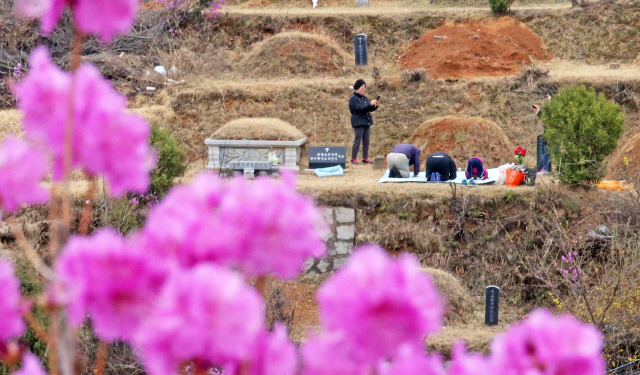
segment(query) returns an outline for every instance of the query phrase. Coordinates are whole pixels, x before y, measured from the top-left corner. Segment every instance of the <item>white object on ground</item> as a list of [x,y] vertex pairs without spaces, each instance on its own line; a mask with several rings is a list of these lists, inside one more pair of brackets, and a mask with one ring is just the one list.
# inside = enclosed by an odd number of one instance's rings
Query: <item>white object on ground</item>
[[318,168],[314,170],[314,173],[319,177],[341,176],[343,176],[344,173],[342,168],[340,165],[336,165],[338,166],[323,168]]
[[149,91],[154,91],[157,89],[154,87],[146,87],[146,90]]
[[162,66],[156,66],[155,68],[154,66],[154,71],[155,71],[160,74],[164,76],[168,75],[166,69]]
[[170,69],[171,72],[175,74],[176,72],[177,74],[178,68],[177,70],[176,66],[172,65],[172,67]]
[[318,4],[318,0],[312,0],[313,2],[313,8],[316,8]]
[[512,163],[508,163],[510,164],[505,164],[500,166],[497,168],[498,172],[498,174],[496,180],[496,184],[499,185],[505,185],[506,183],[506,171],[507,169],[511,169],[515,165]]
[[125,53],[124,52],[120,52],[122,53],[118,56],[121,58],[123,57]]

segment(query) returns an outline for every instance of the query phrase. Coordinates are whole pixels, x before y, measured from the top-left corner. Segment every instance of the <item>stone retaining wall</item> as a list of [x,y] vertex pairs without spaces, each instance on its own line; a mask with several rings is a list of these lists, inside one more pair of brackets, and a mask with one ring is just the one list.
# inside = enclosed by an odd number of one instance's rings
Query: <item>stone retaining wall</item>
[[324,273],[333,271],[339,269],[345,262],[348,257],[352,252],[355,240],[355,211],[353,208],[339,207],[327,207],[325,210],[326,219],[330,226],[331,231],[324,237],[327,244],[328,256],[323,259],[309,260],[306,269],[306,273]]

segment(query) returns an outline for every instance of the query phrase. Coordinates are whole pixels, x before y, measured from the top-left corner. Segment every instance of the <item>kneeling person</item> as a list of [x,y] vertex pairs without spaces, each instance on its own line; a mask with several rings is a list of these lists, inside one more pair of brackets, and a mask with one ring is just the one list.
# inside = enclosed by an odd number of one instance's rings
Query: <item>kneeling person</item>
[[410,166],[413,166],[414,170],[414,177],[419,174],[420,167],[420,156],[421,150],[416,146],[408,144],[399,144],[393,148],[387,157],[387,165],[390,171],[389,177],[402,178],[409,178],[411,175]]
[[442,152],[437,152],[428,156],[426,162],[426,175],[429,181],[447,181],[456,179],[457,175],[455,162],[450,156]]
[[474,178],[475,179],[484,180],[488,179],[488,173],[486,167],[484,167],[482,158],[477,157],[473,156],[468,161],[467,167],[465,171],[465,175],[466,179],[470,179]]

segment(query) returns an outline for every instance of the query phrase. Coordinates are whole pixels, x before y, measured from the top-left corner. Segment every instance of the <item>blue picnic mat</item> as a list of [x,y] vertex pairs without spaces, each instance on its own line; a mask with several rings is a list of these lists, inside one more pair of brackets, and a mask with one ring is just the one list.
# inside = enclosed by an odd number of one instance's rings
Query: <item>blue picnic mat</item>
[[[413,177],[413,171],[411,177],[407,178],[388,178],[390,172],[388,168],[384,174],[379,180],[378,183],[403,183],[407,182],[430,183],[452,183],[461,184],[465,177],[464,171],[458,172],[456,180],[451,180],[443,182],[435,182],[428,181],[425,172],[420,172],[417,176]],[[493,184],[498,176],[498,168],[487,169],[489,179],[485,180],[476,180],[478,185]]]

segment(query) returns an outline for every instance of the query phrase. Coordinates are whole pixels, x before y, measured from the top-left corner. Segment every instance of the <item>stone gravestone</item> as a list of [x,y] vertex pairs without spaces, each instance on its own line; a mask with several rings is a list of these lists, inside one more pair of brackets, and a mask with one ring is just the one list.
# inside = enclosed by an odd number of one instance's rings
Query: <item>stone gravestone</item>
[[543,135],[537,135],[537,143],[536,147],[537,157],[536,169],[539,171],[543,169],[547,172],[551,172],[551,165],[549,161],[549,153],[547,143],[548,142],[544,141]]
[[312,169],[330,167],[339,165],[344,169],[346,166],[346,147],[336,147],[325,146],[321,147],[309,147],[309,168]]
[[356,66],[366,66],[368,63],[368,54],[367,50],[368,44],[368,38],[366,34],[359,34],[354,37],[355,53],[355,60]]
[[490,326],[497,325],[498,323],[499,296],[500,288],[496,286],[487,286],[486,289],[486,295],[485,318],[485,324]]

